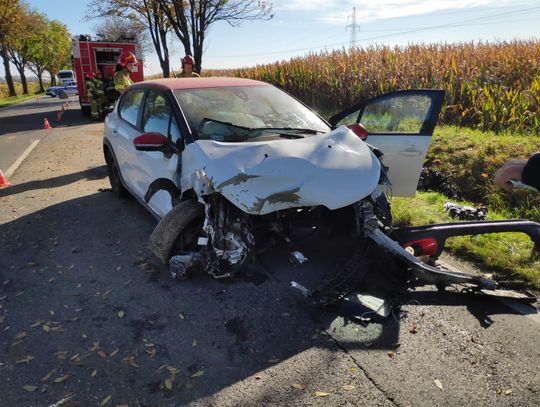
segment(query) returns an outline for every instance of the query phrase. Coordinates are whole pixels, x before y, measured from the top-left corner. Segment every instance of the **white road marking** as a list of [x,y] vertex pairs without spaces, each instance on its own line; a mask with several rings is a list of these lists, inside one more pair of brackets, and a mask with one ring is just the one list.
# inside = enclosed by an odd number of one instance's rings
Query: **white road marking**
[[26,158],[38,144],[41,140],[34,140],[31,144],[23,153],[9,168],[6,172],[5,175],[6,178],[10,178],[16,170]]

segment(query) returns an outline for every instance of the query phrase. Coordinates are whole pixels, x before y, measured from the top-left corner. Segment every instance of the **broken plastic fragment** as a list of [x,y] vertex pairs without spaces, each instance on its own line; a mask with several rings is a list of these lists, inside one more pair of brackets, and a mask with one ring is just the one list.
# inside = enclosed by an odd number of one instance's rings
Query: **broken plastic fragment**
[[291,281],[291,287],[300,290],[305,297],[308,297],[309,293],[309,290],[305,287],[297,283],[298,282]]
[[293,266],[301,265],[302,264],[306,262],[307,262],[308,258],[303,255],[304,254],[299,251],[292,251],[290,254],[289,259],[291,262]]

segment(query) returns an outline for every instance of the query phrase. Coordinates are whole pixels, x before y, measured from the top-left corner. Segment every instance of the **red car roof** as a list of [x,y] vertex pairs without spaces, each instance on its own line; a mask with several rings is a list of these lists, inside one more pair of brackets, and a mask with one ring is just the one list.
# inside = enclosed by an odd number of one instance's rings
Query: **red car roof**
[[155,88],[163,90],[192,89],[203,88],[229,87],[250,86],[272,86],[267,83],[259,81],[248,79],[228,77],[205,77],[199,78],[196,77],[192,78],[170,78],[146,81],[136,83],[129,88],[136,88],[140,87],[149,88]]

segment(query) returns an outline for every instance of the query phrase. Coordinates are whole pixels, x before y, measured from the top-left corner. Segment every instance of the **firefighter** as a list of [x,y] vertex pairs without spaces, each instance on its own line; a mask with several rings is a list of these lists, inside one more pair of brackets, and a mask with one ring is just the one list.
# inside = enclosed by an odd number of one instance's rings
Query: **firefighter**
[[130,73],[132,72],[134,66],[138,64],[136,57],[130,52],[126,51],[120,54],[116,68],[116,72],[114,76],[114,80],[115,88],[118,92],[122,92],[125,88],[133,84],[133,82],[130,77]]
[[94,74],[93,83],[93,87],[91,108],[91,112],[92,118],[97,120],[101,119],[104,112],[104,108],[108,106],[108,100],[105,95],[104,84],[102,77],[102,73],[103,72],[99,71]]
[[85,76],[85,87],[87,96],[91,97],[91,93],[92,95],[94,85],[93,80],[93,73],[91,72],[92,73],[87,73]]
[[193,72],[194,60],[191,55],[186,55],[182,60],[182,72],[176,76],[179,78],[190,77],[200,77],[199,73]]

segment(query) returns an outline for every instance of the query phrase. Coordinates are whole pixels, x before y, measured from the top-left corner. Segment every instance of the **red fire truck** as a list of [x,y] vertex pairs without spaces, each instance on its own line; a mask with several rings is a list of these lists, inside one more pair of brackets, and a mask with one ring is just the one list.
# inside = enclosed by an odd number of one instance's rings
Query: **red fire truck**
[[81,109],[85,114],[89,115],[91,107],[91,100],[90,96],[86,94],[85,77],[92,72],[96,73],[100,70],[106,87],[114,88],[113,79],[116,65],[120,54],[125,51],[129,51],[135,54],[138,61],[138,65],[134,67],[130,76],[133,82],[139,82],[144,80],[142,54],[139,46],[133,42],[114,42],[93,40],[88,35],[80,35],[72,39],[72,65],[76,75],[79,98]]

